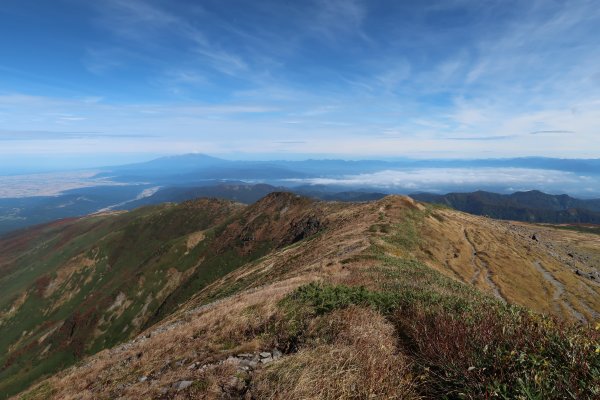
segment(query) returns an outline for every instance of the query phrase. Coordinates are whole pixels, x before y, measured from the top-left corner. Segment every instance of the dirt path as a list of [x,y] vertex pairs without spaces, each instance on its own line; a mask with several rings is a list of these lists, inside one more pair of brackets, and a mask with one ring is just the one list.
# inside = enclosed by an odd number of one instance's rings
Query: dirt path
[[580,313],[576,310],[573,307],[566,299],[562,299],[565,292],[564,284],[557,280],[547,269],[543,267],[542,263],[538,260],[532,262],[537,271],[542,275],[545,280],[551,284],[554,288],[553,298],[552,298],[556,312],[560,314],[561,311],[560,306],[561,302],[568,310],[573,317],[578,320],[582,322],[587,322],[586,318]]

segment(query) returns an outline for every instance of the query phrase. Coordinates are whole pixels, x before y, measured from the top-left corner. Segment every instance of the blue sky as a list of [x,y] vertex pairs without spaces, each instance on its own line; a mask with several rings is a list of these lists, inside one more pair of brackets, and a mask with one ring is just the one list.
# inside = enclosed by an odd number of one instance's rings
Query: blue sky
[[0,157],[0,169],[11,163],[62,159],[84,164],[149,158],[162,154],[199,152],[235,158],[370,157],[469,158],[528,156],[598,157],[600,153],[600,5],[598,1],[508,0],[385,1],[381,0],[245,1],[69,0],[4,0],[0,9]]

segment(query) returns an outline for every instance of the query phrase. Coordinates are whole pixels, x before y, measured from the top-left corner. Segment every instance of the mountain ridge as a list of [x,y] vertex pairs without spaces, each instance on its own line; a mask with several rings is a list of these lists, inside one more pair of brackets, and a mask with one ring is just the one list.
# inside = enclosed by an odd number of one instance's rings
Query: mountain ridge
[[[279,330],[283,327],[257,317],[265,327],[256,327],[247,319],[256,312],[240,299],[254,298],[259,310],[278,310],[278,301],[304,285],[314,282],[347,286],[352,298],[365,295],[351,288],[363,285],[369,290],[384,290],[378,285],[402,285],[389,293],[386,301],[400,301],[399,295],[409,304],[439,286],[438,296],[456,292],[458,303],[483,296],[496,304],[515,304],[570,321],[595,321],[600,310],[597,268],[600,258],[597,236],[502,221],[496,221],[417,202],[408,197],[393,195],[374,202],[354,203],[323,202],[289,193],[272,193],[250,207],[224,200],[205,199],[61,221],[0,239],[0,282],[7,290],[0,297],[2,347],[9,350],[0,360],[0,386],[3,392],[16,393],[37,378],[56,372],[88,355],[102,351],[91,360],[111,360],[93,382],[81,377],[67,380],[88,384],[69,395],[68,388],[51,378],[52,391],[46,392],[37,385],[32,398],[67,398],[85,393],[89,396],[177,397],[177,389],[160,394],[168,380],[183,380],[199,372],[180,372],[177,366],[169,364],[164,374],[147,370],[155,384],[146,385],[126,364],[128,389],[111,384],[121,367],[113,368],[116,356],[131,347],[160,340],[166,350],[176,345],[177,338],[159,332],[180,332],[186,337],[205,337],[208,345],[213,339],[202,334],[202,324],[188,332],[188,324],[207,313],[222,318],[234,309],[230,326],[241,328],[240,321],[248,321],[246,349],[259,350],[256,346],[266,346],[253,329]],[[244,349],[226,341],[243,339],[214,320],[221,342],[209,345],[221,350],[196,355],[207,365],[232,355],[230,348],[242,354]],[[155,364],[160,358],[135,358],[142,369],[163,368]],[[293,346],[282,337],[279,343],[270,344],[288,353]],[[101,351],[132,339],[132,344]],[[33,309],[44,310],[37,321]],[[79,367],[64,373],[81,373]],[[157,339],[141,339],[140,334]]]
[[[232,181],[215,184],[171,186],[153,188],[148,186],[107,188],[114,196],[104,192],[101,187],[68,191],[62,196],[42,198],[0,199],[0,235],[12,230],[61,218],[91,214],[103,210],[130,210],[141,206],[172,202],[180,202],[200,197],[217,197],[251,204],[268,194],[277,191],[292,191],[301,195],[329,201],[365,201],[378,200],[388,194],[382,192],[365,190],[352,190],[338,191],[327,187],[305,185],[291,188],[260,183],[254,184],[238,181]],[[425,193],[409,194],[418,200],[442,204],[479,215],[489,215],[497,218],[546,223],[600,223],[600,199],[579,199],[564,195],[552,195],[537,191],[521,192],[505,195],[489,192],[480,191],[469,193],[451,193],[444,195]],[[547,208],[547,204],[562,203],[568,205],[557,208]],[[506,203],[507,199],[518,198],[517,193],[522,193],[526,197]],[[544,200],[537,205],[535,197],[540,197]]]

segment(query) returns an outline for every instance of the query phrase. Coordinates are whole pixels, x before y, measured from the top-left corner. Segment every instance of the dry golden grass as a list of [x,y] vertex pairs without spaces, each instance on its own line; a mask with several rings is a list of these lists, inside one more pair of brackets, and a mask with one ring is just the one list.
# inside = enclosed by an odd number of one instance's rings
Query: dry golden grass
[[[72,368],[46,381],[54,390],[53,399],[95,399],[122,396],[126,398],[155,398],[161,396],[161,389],[170,387],[175,382],[187,379],[203,383],[192,388],[198,399],[216,392],[223,380],[231,379],[235,372],[232,366],[217,363],[234,354],[264,350],[267,345],[256,335],[277,312],[277,302],[297,287],[308,282],[314,278],[292,279],[263,287],[260,291],[253,291],[230,297],[214,305],[184,314],[178,319],[162,324],[163,328],[149,330],[150,337],[99,353],[85,361],[81,366]],[[192,362],[216,365],[203,371],[187,369]],[[153,377],[145,382],[138,381],[142,376]]]
[[307,334],[313,337],[314,343],[310,346],[269,366],[254,376],[252,394],[257,399],[288,399],[292,400],[309,399],[417,399],[409,371],[408,360],[397,350],[394,329],[379,313],[365,308],[351,307],[347,309],[336,311],[313,321]]
[[205,239],[206,235],[204,231],[199,231],[189,235],[187,239],[186,246],[188,251],[192,249]]
[[[473,285],[481,290],[511,303],[522,305],[538,312],[556,315],[570,320],[585,319],[588,323],[600,319],[600,284],[575,273],[576,269],[583,271],[595,270],[592,266],[600,256],[600,239],[597,235],[574,232],[563,232],[549,227],[504,221],[499,221],[445,209],[434,209],[418,223],[419,245],[410,251],[388,247],[392,255],[403,257],[414,257],[450,277]],[[386,208],[380,223],[394,224],[399,219],[398,210]],[[581,254],[581,259],[590,260],[586,263],[574,260],[570,266],[565,260],[570,260],[569,253]],[[543,265],[546,272],[541,273],[536,263]],[[537,241],[530,238],[535,234],[541,238]]]

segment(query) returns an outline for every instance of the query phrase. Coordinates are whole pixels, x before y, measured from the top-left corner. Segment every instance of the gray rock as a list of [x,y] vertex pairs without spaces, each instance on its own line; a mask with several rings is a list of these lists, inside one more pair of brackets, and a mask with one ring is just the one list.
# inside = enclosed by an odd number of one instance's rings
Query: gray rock
[[244,353],[236,355],[240,358],[245,358],[250,359],[254,357],[254,355],[249,353]]
[[260,358],[266,358],[271,357],[271,353],[269,352],[262,352],[258,355],[260,355]]
[[173,388],[178,391],[185,389],[189,387],[193,384],[193,381],[189,381],[185,380],[183,381],[179,381],[173,384]]
[[197,368],[198,364],[199,363],[195,362],[193,363],[188,366],[188,370],[192,370],[196,368]]
[[250,368],[251,369],[255,369],[258,364],[258,362],[253,360],[242,360],[240,363],[241,366]]
[[148,377],[146,376],[142,376],[137,380],[140,382],[144,382],[148,380]]
[[272,353],[272,358],[275,359],[281,358],[283,355],[283,354],[279,349],[275,348]]
[[268,358],[263,358],[261,359],[261,363],[265,364],[273,361],[273,358],[271,357],[266,357]]

